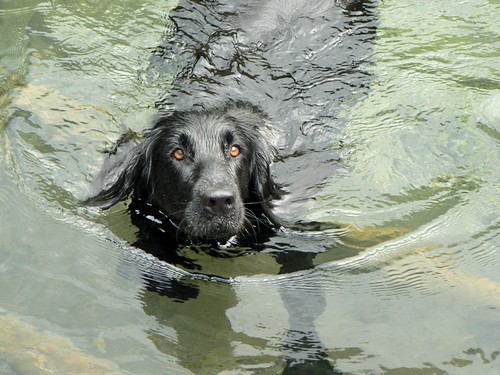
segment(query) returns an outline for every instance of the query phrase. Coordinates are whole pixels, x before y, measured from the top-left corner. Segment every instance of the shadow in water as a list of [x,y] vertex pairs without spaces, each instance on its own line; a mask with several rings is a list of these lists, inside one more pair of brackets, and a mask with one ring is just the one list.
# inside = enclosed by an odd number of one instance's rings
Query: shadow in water
[[[155,318],[162,328],[148,334],[158,349],[169,355],[175,356],[183,366],[195,373],[217,373],[223,370],[256,370],[265,365],[274,373],[293,374],[341,374],[335,367],[314,326],[315,319],[323,313],[325,305],[323,293],[320,288],[309,290],[298,291],[281,284],[279,293],[288,314],[288,323],[290,328],[283,333],[278,352],[269,349],[277,347],[276,340],[271,341],[236,331],[226,312],[238,305],[239,299],[232,285],[205,281],[200,282],[187,279],[155,280],[148,274],[147,287],[142,296],[144,312]],[[251,347],[250,353],[258,351],[257,359],[253,354],[234,354],[237,346]]]
[[[233,279],[203,273],[203,266],[184,256],[180,256],[173,247],[164,257],[165,244],[176,246],[176,240],[163,232],[143,229],[141,238],[133,245],[161,258],[156,263],[139,270],[146,283],[146,288],[142,296],[144,311],[149,315],[154,316],[164,329],[158,332],[150,332],[151,339],[159,349],[178,358],[183,366],[196,373],[213,373],[215,368],[238,369],[245,361],[249,363],[246,368],[250,368],[255,359],[235,357],[233,348],[240,344],[249,345],[263,353],[276,344],[260,338],[251,337],[244,333],[235,331],[226,312],[238,305],[239,299],[237,292],[238,282]],[[280,355],[271,354],[259,354],[259,362],[273,364],[273,373],[294,374],[338,374],[316,330],[314,322],[324,312],[325,304],[324,291],[317,281],[311,280],[307,289],[295,287],[292,280],[290,284],[280,282],[275,287],[281,298],[281,303],[287,311],[289,328],[283,333],[279,351]],[[286,275],[314,268],[315,253],[295,251],[283,251],[272,254],[275,264],[279,268],[278,275]],[[199,247],[192,245],[188,251],[195,252],[210,250],[210,258],[223,260],[227,256],[225,252],[218,258],[217,248],[205,246]],[[184,270],[189,270],[190,274],[169,276],[162,267],[168,264]],[[164,335],[169,329],[175,330],[171,337]],[[251,257],[259,254],[249,255],[247,251],[242,251],[243,256]],[[193,353],[201,354],[193,358]]]
[[[289,329],[286,335],[286,339],[282,349],[283,354],[286,359],[286,364],[283,374],[341,374],[338,370],[334,369],[314,325],[315,320],[325,311],[325,295],[320,285],[311,280],[307,289],[299,288],[293,288],[293,285],[279,284],[279,293],[289,316]],[[281,265],[280,274],[286,274],[302,270],[305,264],[313,268],[314,254],[297,252],[290,254],[285,254],[276,258]]]

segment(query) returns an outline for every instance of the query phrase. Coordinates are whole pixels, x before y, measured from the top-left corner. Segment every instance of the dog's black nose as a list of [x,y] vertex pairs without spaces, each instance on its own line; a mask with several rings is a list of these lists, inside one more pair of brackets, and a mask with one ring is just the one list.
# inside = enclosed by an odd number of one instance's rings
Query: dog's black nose
[[215,191],[211,193],[202,196],[202,202],[203,207],[209,211],[214,214],[225,214],[230,212],[234,207],[235,200],[234,196],[231,192],[227,191]]

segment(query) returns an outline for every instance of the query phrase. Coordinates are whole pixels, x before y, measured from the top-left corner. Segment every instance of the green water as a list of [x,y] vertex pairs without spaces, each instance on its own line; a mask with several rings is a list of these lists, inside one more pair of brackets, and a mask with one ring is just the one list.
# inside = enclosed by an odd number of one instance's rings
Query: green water
[[285,365],[283,344],[293,342],[289,332],[314,328],[330,363],[344,373],[451,374],[495,374],[500,372],[498,333],[500,329],[499,220],[500,45],[497,1],[442,2],[384,1],[378,6],[379,24],[373,58],[371,92],[342,116],[344,148],[341,167],[320,189],[303,214],[303,219],[346,224],[351,234],[340,239],[339,252],[326,251],[315,258],[316,270],[279,277],[270,255],[202,260],[211,273],[225,272],[239,281],[232,285],[190,280],[198,295],[183,303],[147,290],[125,243],[135,237],[123,205],[106,214],[89,211],[77,205],[100,166],[100,151],[113,144],[125,127],[139,132],[149,127],[155,101],[163,95],[171,77],[154,74],[148,59],[167,29],[168,1],[0,1],[0,284],[0,373],[114,373],[145,374],[280,373]]

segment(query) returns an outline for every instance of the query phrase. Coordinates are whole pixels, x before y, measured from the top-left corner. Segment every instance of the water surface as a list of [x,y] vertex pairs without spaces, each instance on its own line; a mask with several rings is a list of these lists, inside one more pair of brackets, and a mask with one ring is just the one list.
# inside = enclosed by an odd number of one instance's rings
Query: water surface
[[[345,373],[494,374],[500,372],[498,339],[500,295],[498,240],[500,98],[498,5],[491,1],[420,3],[387,0],[377,5],[365,26],[375,29],[353,69],[324,70],[324,76],[310,76],[291,60],[278,68],[295,70],[303,79],[290,86],[285,77],[273,100],[254,97],[277,120],[287,119],[292,130],[282,142],[275,172],[292,192],[277,210],[295,220],[318,223],[317,231],[302,233],[284,231],[269,239],[259,253],[249,251],[246,256],[216,257],[201,250],[183,249],[197,272],[231,278],[231,283],[185,277],[182,269],[169,268],[129,245],[136,239],[136,229],[130,222],[124,203],[104,214],[83,208],[77,203],[100,166],[100,151],[110,147],[126,128],[139,132],[148,128],[158,101],[168,108],[173,79],[188,58],[174,50],[159,56],[158,46],[166,47],[173,26],[166,18],[173,4],[156,1],[26,1],[16,2],[0,0],[0,215],[0,371],[23,373],[113,373],[147,374],[278,373],[308,361],[318,368],[332,368]],[[287,50],[277,45],[263,56],[273,61]],[[275,87],[267,81],[243,80],[243,87]],[[288,39],[309,28],[306,21],[294,25]],[[186,24],[201,17],[198,11],[186,9]],[[296,261],[309,262],[305,270],[291,272]],[[323,104],[315,106],[318,90],[326,93]],[[346,86],[362,82],[364,89],[349,91]],[[179,66],[164,64],[178,55]],[[310,49],[315,52],[322,43],[312,40]],[[350,17],[364,17],[353,11]]]

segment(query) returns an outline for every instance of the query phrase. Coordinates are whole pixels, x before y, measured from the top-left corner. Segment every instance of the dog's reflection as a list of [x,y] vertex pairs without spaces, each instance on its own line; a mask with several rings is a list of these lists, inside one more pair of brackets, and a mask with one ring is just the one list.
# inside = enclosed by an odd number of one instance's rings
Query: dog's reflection
[[[155,318],[160,324],[160,329],[149,332],[149,336],[159,350],[178,359],[180,365],[197,374],[213,374],[229,371],[236,373],[262,371],[287,374],[333,374],[338,373],[315,329],[314,322],[325,310],[325,297],[319,285],[310,285],[306,290],[282,283],[266,286],[259,291],[257,286],[239,285],[235,283],[209,280],[193,280],[188,277],[168,279],[164,277],[158,279],[148,274],[146,281],[147,286],[142,295],[144,311]],[[292,261],[302,265],[310,261],[311,254],[283,254],[277,257],[277,263],[282,258],[281,272],[287,273]],[[268,316],[260,316],[266,299],[273,312]],[[271,335],[265,330],[274,331]]]

